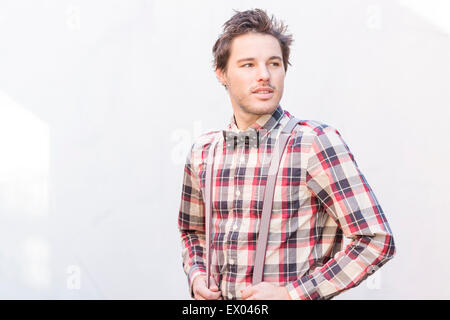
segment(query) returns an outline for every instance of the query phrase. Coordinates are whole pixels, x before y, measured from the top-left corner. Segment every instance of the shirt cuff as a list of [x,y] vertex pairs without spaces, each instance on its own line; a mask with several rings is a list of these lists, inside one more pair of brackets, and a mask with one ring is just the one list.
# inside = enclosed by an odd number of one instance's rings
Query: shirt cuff
[[315,279],[310,275],[303,277],[296,281],[289,283],[286,287],[290,296],[292,300],[318,300],[323,299],[319,292],[317,288],[317,283]]
[[194,265],[191,270],[188,277],[189,285],[189,289],[191,297],[191,298],[195,299],[195,297],[193,291],[193,283],[195,279],[196,278],[201,275],[205,275],[206,277],[206,272],[205,268],[197,266],[195,267]]

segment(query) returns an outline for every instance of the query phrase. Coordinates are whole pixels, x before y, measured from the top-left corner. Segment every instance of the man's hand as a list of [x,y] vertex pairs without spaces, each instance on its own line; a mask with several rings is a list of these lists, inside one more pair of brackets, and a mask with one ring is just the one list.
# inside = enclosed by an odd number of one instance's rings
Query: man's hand
[[212,276],[210,278],[210,289],[207,288],[206,280],[206,276],[204,275],[200,275],[194,279],[193,285],[193,289],[194,297],[197,300],[222,300],[221,292]]
[[248,300],[292,300],[286,288],[277,286],[268,282],[262,282],[254,286],[250,286],[244,289],[241,289],[241,294],[243,299]]

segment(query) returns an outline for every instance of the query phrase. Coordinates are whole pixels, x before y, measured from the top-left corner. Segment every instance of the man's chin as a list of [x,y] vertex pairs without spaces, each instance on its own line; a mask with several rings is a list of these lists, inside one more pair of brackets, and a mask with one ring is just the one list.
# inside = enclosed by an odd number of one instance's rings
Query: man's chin
[[248,103],[250,104],[241,105],[241,109],[246,112],[251,114],[258,115],[272,114],[275,110],[279,104],[280,103],[275,103],[272,101],[256,101],[258,102]]
[[277,108],[278,104],[271,104],[269,105],[254,105],[250,107],[251,114],[252,113],[259,115],[272,114],[275,110]]

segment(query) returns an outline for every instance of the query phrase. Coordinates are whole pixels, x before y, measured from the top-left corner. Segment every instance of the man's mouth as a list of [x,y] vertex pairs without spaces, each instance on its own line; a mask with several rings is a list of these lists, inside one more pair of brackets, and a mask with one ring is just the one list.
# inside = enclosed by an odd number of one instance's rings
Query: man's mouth
[[257,88],[259,89],[255,89],[252,93],[258,98],[263,100],[267,100],[273,97],[274,93],[272,88]]

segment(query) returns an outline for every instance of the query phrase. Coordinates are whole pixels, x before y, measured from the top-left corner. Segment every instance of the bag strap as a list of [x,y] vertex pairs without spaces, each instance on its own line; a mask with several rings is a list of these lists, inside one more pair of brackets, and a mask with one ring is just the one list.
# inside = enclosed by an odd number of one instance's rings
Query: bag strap
[[[261,282],[263,278],[264,265],[270,221],[272,210],[274,192],[276,180],[281,159],[292,131],[296,124],[301,121],[296,118],[291,118],[280,134],[275,144],[274,150],[272,153],[264,195],[263,207],[259,232],[255,256],[252,284],[255,285]],[[210,288],[210,276],[211,254],[212,241],[211,237],[212,217],[212,201],[213,165],[215,153],[215,149],[218,142],[217,137],[211,144],[208,155],[206,173],[204,203],[205,203],[206,245],[206,261],[207,287]]]

